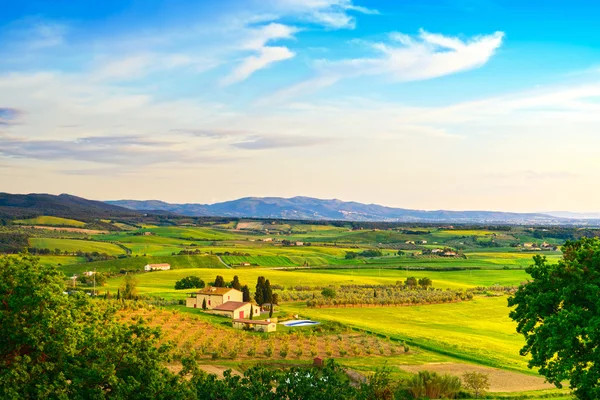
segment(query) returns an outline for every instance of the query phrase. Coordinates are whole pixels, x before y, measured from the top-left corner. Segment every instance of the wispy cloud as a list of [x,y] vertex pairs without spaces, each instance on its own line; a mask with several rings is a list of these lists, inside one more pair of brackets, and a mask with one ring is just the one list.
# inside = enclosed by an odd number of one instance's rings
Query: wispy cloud
[[332,138],[316,137],[290,136],[272,136],[268,137],[258,137],[245,141],[231,144],[233,147],[250,150],[262,150],[287,148],[310,147],[325,144],[331,142]]
[[348,13],[353,12],[365,14],[378,14],[377,10],[353,4],[352,0],[276,0],[274,6],[285,13],[294,15],[298,18],[315,24],[324,26],[331,29],[354,29],[356,26],[356,18]]
[[288,48],[283,46],[268,46],[267,44],[272,41],[292,38],[297,29],[293,27],[276,23],[270,23],[270,24],[258,27],[249,31],[249,39],[241,45],[243,51],[253,53],[244,58],[223,81],[223,84],[227,85],[243,81],[259,70],[263,69],[276,62],[286,60],[294,57],[295,53]]
[[18,110],[14,108],[2,107],[0,107],[0,126],[3,126],[12,125],[16,123],[19,116],[23,114],[22,111]]
[[477,68],[486,64],[503,42],[504,33],[499,32],[489,35],[477,36],[468,40],[438,34],[434,34],[421,30],[419,35],[415,37],[400,33],[390,33],[388,42],[368,43],[369,48],[376,52],[376,57],[369,57],[338,60],[321,60],[315,63],[316,76],[310,79],[285,89],[274,95],[276,99],[291,97],[324,88],[344,79],[382,75],[399,82],[431,79]]

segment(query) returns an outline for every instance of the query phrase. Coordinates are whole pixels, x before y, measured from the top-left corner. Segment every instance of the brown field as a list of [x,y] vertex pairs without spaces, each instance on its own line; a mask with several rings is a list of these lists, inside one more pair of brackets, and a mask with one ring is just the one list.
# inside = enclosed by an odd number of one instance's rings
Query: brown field
[[22,226],[25,228],[30,228],[50,230],[57,231],[70,232],[74,232],[90,234],[108,234],[109,232],[108,231],[88,229],[81,228],[59,227],[45,226],[41,226],[35,225],[37,226]]
[[535,390],[554,389],[554,385],[546,383],[542,377],[534,376],[488,367],[457,363],[433,363],[422,365],[410,365],[400,366],[400,368],[408,372],[414,373],[425,370],[438,373],[454,375],[460,377],[466,372],[479,372],[489,374],[490,392],[517,392]]
[[[175,358],[194,353],[197,360],[281,360],[285,359],[300,360],[310,360],[316,356],[342,358],[362,356],[381,357],[404,354],[404,349],[400,344],[368,334],[350,331],[339,334],[316,334],[303,330],[263,334],[232,329],[207,322],[193,315],[188,315],[173,311],[157,309],[140,309],[121,312],[120,317],[123,322],[136,320],[141,318],[151,326],[161,328],[163,332],[163,341],[171,341],[175,347]],[[272,355],[266,354],[270,346]],[[251,348],[255,353],[248,353]],[[284,353],[287,346],[287,354]]]

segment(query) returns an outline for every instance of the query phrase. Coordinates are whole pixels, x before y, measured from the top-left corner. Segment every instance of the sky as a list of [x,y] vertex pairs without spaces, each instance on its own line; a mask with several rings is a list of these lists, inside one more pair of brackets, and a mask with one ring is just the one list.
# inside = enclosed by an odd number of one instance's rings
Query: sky
[[420,209],[600,212],[600,130],[600,31],[596,28],[600,4],[594,1],[432,0],[408,1],[368,0],[93,0],[0,0],[0,191],[15,193],[68,193],[96,200],[153,199],[179,203],[211,203],[250,196],[313,196]]

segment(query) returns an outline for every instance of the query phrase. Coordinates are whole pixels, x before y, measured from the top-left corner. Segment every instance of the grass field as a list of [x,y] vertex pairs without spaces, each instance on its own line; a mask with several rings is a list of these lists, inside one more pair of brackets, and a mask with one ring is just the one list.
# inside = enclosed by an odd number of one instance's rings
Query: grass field
[[95,241],[71,239],[49,238],[30,238],[30,245],[35,248],[44,248],[52,250],[56,249],[60,249],[61,251],[74,252],[80,251],[85,252],[92,252],[105,253],[111,255],[125,254],[125,250],[117,245],[110,243],[99,242]]
[[[184,256],[137,256],[105,261],[99,261],[69,265],[61,268],[67,275],[95,269],[100,272],[118,272],[121,270],[141,270],[147,263],[169,263],[173,269],[166,272],[175,276],[181,274],[186,277],[192,273],[183,272],[188,269],[194,269],[203,268],[204,270],[225,269],[226,267],[219,261],[217,257],[208,255],[192,256],[182,255]],[[148,277],[151,281],[157,272],[150,274],[142,274],[141,276]]]
[[526,366],[526,358],[519,356],[519,350],[524,344],[523,338],[515,332],[516,325],[508,318],[507,298],[503,296],[490,298],[477,298],[472,301],[459,303],[404,307],[360,308],[338,308],[310,309],[301,304],[288,304],[286,308],[315,320],[333,320],[350,326],[367,330],[402,339],[426,349],[469,361],[491,366],[529,372]]
[[12,222],[16,224],[29,225],[37,225],[60,226],[67,226],[79,228],[84,227],[87,223],[76,220],[50,216],[42,216],[23,220],[16,220]]

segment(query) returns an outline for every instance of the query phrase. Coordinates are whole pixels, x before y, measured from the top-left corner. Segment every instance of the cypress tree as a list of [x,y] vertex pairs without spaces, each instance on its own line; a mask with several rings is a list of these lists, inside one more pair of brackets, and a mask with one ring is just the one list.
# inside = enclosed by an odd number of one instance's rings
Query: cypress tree
[[264,298],[265,291],[265,279],[263,276],[259,276],[257,280],[255,296],[254,297],[255,300],[258,305],[261,306],[265,303],[265,296]]
[[273,294],[271,286],[270,281],[267,279],[264,286],[264,302],[267,303],[272,303],[273,299]]
[[206,298],[203,298],[202,307],[203,310],[206,310],[207,309]]
[[241,290],[242,287],[238,277],[236,274],[233,278],[233,280],[231,286],[232,288],[237,290]]
[[215,281],[214,286],[217,287],[225,287],[225,282],[223,277],[219,275],[217,275]]
[[250,318],[248,319],[252,320],[253,318],[253,311],[254,313],[253,308],[253,307],[251,304],[250,314]]
[[120,298],[120,289],[118,289],[117,294],[117,298],[115,299],[120,300],[121,296]]
[[249,302],[251,299],[250,290],[248,286],[246,285],[244,285],[241,290],[243,295],[243,302]]

